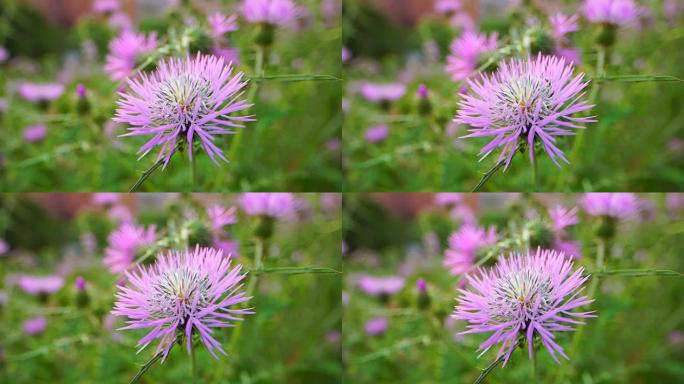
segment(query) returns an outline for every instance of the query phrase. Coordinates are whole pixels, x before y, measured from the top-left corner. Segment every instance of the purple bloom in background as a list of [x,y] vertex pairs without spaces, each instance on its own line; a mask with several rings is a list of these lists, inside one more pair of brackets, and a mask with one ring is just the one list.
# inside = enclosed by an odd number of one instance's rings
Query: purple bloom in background
[[463,197],[461,193],[455,193],[444,192],[440,193],[435,193],[435,202],[437,205],[444,206],[455,205],[460,203],[463,201]]
[[459,230],[451,234],[448,239],[448,248],[445,252],[444,266],[454,275],[459,275],[467,272],[473,267],[478,251],[484,248],[495,244],[497,240],[497,233],[494,227],[485,228],[471,225],[463,225]]
[[585,0],[583,7],[584,15],[590,22],[597,23],[606,23],[616,25],[626,25],[635,21],[642,11],[638,5],[632,0]]
[[605,216],[615,218],[627,218],[635,216],[639,210],[639,202],[636,196],[631,193],[586,193],[582,198],[581,203],[584,209],[589,215],[596,216]]
[[156,239],[156,230],[153,225],[147,228],[126,222],[108,236],[108,246],[105,250],[105,256],[103,261],[112,273],[118,273],[127,270],[133,263],[136,256],[136,252],[142,247],[154,243]]
[[380,277],[365,275],[360,278],[358,282],[358,287],[366,294],[375,296],[386,295],[391,295],[400,291],[405,286],[405,278],[398,276]]
[[93,12],[98,13],[112,13],[118,11],[120,8],[119,0],[97,0],[93,3],[92,8]]
[[122,31],[132,31],[133,27],[133,23],[129,16],[124,12],[117,11],[110,16],[107,21],[108,25],[114,29]]
[[207,19],[212,32],[212,37],[216,39],[221,38],[224,34],[228,32],[232,32],[238,30],[237,19],[237,15],[233,15],[227,16],[219,12],[215,12],[210,15]]
[[283,26],[290,24],[298,17],[299,11],[295,4],[290,0],[245,0],[242,5],[242,12],[246,20],[251,23],[263,23],[272,25]]
[[47,127],[43,124],[37,124],[26,127],[23,132],[23,137],[26,142],[32,143],[37,142],[45,138],[47,131]]
[[377,336],[385,333],[388,328],[389,324],[387,319],[382,317],[378,317],[368,321],[364,325],[364,330],[367,335],[372,336]]
[[55,275],[51,276],[38,276],[24,275],[18,278],[18,286],[26,293],[35,295],[46,294],[50,294],[55,292],[62,288],[64,284],[64,278]]
[[582,266],[573,271],[573,262],[562,253],[538,249],[536,253],[520,254],[512,254],[508,257],[500,259],[493,269],[480,269],[478,274],[466,276],[472,290],[458,289],[461,295],[452,317],[469,322],[467,329],[461,334],[478,333],[492,333],[490,337],[479,346],[480,356],[499,343],[497,357],[504,356],[504,366],[518,343],[518,337],[525,337],[529,354],[531,359],[533,352],[533,342],[535,335],[539,337],[542,344],[558,363],[556,353],[568,359],[562,348],[557,342],[555,332],[565,332],[574,331],[573,324],[584,324],[581,319],[595,317],[594,312],[572,312],[577,308],[592,303],[593,299],[581,295],[588,276],[582,276],[584,271]]
[[19,85],[18,91],[19,95],[28,101],[33,102],[45,102],[54,100],[60,97],[64,92],[64,85],[57,83],[50,83],[44,84],[25,82]]
[[466,124],[472,127],[464,138],[479,137],[495,137],[479,151],[482,160],[498,148],[503,149],[497,161],[505,161],[505,169],[509,166],[519,144],[526,143],[529,148],[530,159],[534,157],[534,141],[540,141],[543,148],[555,164],[559,166],[558,159],[568,162],[564,154],[557,146],[557,137],[575,134],[569,128],[584,128],[578,124],[597,121],[592,117],[571,117],[575,114],[594,107],[585,101],[579,101],[588,82],[583,82],[583,72],[573,78],[573,66],[566,63],[563,58],[539,56],[534,59],[530,58],[523,60],[516,59],[501,63],[498,71],[491,76],[483,74],[480,80],[467,80],[472,93],[463,96],[458,113],[454,121],[460,124]]
[[75,281],[75,285],[78,291],[83,291],[85,290],[86,282],[85,278],[82,276],[78,276]]
[[0,63],[6,62],[9,57],[9,52],[4,47],[0,46]]
[[346,47],[342,47],[341,56],[342,62],[345,63],[349,61],[352,57],[351,51],[347,48]]
[[231,268],[231,257],[224,257],[221,251],[210,248],[201,248],[197,246],[194,251],[188,250],[180,252],[174,251],[159,255],[154,265],[147,267],[139,265],[135,272],[127,272],[128,286],[120,286],[112,314],[128,318],[127,326],[120,329],[147,329],[151,330],[137,343],[141,350],[156,339],[160,339],[155,353],[163,352],[163,360],[167,356],[177,337],[184,337],[188,352],[192,350],[192,334],[198,334],[200,340],[216,359],[216,351],[226,354],[215,337],[214,330],[234,326],[233,322],[243,320],[237,316],[255,313],[250,309],[233,309],[232,307],[252,299],[239,291],[246,274],[241,274],[242,265]]
[[109,52],[106,58],[104,69],[110,76],[114,80],[121,80],[131,75],[137,64],[144,54],[148,53],[156,49],[157,44],[156,35],[157,34],[153,33],[147,36],[141,33],[136,33],[129,30],[124,30],[121,34],[109,43]]
[[425,293],[427,290],[427,285],[426,281],[422,278],[419,278],[416,283],[416,287],[419,293]]
[[557,205],[549,210],[549,217],[551,218],[554,231],[557,233],[562,233],[566,227],[578,224],[579,221],[577,216],[578,208],[574,207],[570,209],[567,209],[559,205]]
[[554,54],[565,59],[569,62],[576,64],[580,63],[581,53],[579,49],[569,46],[570,42],[567,36],[567,34],[578,30],[578,15],[572,15],[568,16],[559,12],[550,16],[549,20],[552,30],[552,36],[555,42]]
[[92,200],[93,204],[98,205],[112,205],[118,203],[120,200],[120,194],[116,193],[106,192],[99,193],[92,193]]
[[364,133],[364,138],[367,142],[372,143],[377,143],[385,140],[389,133],[389,129],[387,125],[381,124],[368,128]]
[[362,84],[359,90],[362,97],[372,102],[389,102],[396,101],[404,95],[406,91],[406,86],[400,83],[381,84],[367,82]]
[[7,253],[10,249],[9,245],[4,239],[0,238],[0,256],[1,256]]
[[461,0],[436,0],[434,7],[435,12],[442,14],[447,14],[456,12],[462,10],[462,4]]
[[[197,138],[202,147],[214,163],[218,164],[217,158],[228,161],[220,148],[214,144],[215,136],[235,133],[230,128],[243,126],[243,122],[254,121],[253,116],[230,116],[253,106],[245,100],[239,100],[247,83],[243,78],[243,72],[233,75],[233,67],[221,58],[199,54],[194,58],[179,59],[175,58],[160,62],[157,70],[150,75],[141,74],[139,80],[129,80],[130,93],[121,93],[114,121],[132,125],[124,136],[153,136],[138,151],[142,158],[156,146],[162,147],[156,160],[163,159],[165,168],[174,153],[179,140],[191,143]],[[193,151],[188,150],[188,155],[191,160]]]
[[80,82],[76,87],[76,93],[78,97],[78,98],[82,99],[86,97],[86,94],[87,90],[84,84],[80,84]]
[[242,210],[249,216],[264,216],[276,218],[291,218],[297,213],[298,202],[292,193],[244,193],[241,199]]
[[36,335],[42,333],[46,329],[47,325],[47,318],[40,316],[42,317],[36,317],[25,321],[22,326],[24,332],[28,335]]
[[212,240],[212,246],[222,251],[225,255],[229,255],[233,257],[239,256],[239,242],[234,240],[224,240],[215,236]]
[[235,207],[226,208],[219,205],[215,205],[207,208],[207,214],[209,219],[211,223],[211,228],[213,232],[221,232],[225,225],[235,224],[237,222],[236,209]]
[[497,47],[497,34],[495,33],[489,36],[471,31],[467,31],[451,43],[450,48],[450,53],[447,59],[446,71],[450,74],[453,80],[460,81],[468,78],[477,69],[478,63],[484,54],[496,51]]
[[227,47],[223,47],[216,44],[212,46],[211,51],[213,55],[218,57],[224,59],[224,61],[232,63],[237,65],[240,61],[240,50],[237,48]]

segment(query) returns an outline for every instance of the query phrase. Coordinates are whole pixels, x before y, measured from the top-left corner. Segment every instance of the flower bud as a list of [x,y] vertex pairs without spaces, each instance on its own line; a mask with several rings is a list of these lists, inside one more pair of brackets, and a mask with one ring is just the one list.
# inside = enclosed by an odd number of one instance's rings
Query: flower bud
[[425,84],[420,84],[417,92],[418,94],[418,110],[419,114],[424,116],[430,114],[432,110],[432,105],[429,98],[428,94],[428,90]]
[[86,95],[87,91],[86,87],[82,84],[78,84],[76,88],[77,100],[77,113],[80,115],[86,115],[90,110],[90,104],[88,99]]
[[76,277],[75,285],[77,290],[76,303],[79,308],[83,308],[89,305],[90,299],[88,294],[86,290],[86,280],[81,276]]
[[422,310],[426,309],[430,307],[431,299],[428,293],[427,289],[427,285],[424,279],[420,278],[417,282],[416,285],[418,292],[418,297],[417,304],[418,308]]

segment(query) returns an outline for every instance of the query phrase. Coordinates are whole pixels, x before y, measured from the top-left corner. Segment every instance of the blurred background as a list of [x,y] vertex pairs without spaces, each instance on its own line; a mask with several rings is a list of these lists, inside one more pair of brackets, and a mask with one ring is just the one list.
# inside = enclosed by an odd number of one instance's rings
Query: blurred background
[[[221,249],[245,270],[267,269],[271,272],[248,273],[247,283],[254,281],[253,299],[249,303],[257,314],[248,316],[235,328],[226,328],[214,333],[229,355],[215,361],[203,346],[197,349],[198,382],[289,383],[337,382],[341,376],[341,258],[341,196],[337,194],[278,194],[279,211],[254,210],[254,205],[245,205],[247,195],[175,194],[52,194],[0,194],[0,333],[0,381],[6,383],[84,383],[96,381],[104,383],[128,382],[153,355],[155,343],[137,355],[135,344],[147,331],[119,331],[125,319],[111,315],[117,284],[125,282],[121,271],[114,271],[109,259],[116,251],[130,253],[131,261],[151,263],[159,252],[199,244]],[[185,348],[173,348],[166,362],[153,365],[140,382],[153,383],[190,381],[191,369]],[[300,268],[324,268],[329,273],[287,272]],[[262,267],[255,265],[256,252],[262,252]],[[125,235],[134,227],[138,236]]]

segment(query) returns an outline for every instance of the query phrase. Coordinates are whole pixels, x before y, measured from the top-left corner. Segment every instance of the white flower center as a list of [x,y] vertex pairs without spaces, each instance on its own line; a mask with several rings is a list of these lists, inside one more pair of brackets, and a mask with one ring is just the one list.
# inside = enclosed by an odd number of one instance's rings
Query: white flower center
[[522,74],[524,75],[515,76],[508,79],[500,84],[496,97],[497,101],[493,106],[493,114],[495,122],[498,126],[503,127],[512,125],[523,128],[523,132],[527,132],[533,122],[542,120],[553,112],[552,107],[552,101],[553,91],[550,82],[544,78],[530,74]]
[[[152,107],[152,115],[156,123],[160,125],[173,124],[177,124],[182,125],[183,131],[187,130],[189,124],[207,114],[211,110],[209,103],[210,97],[210,85],[208,80],[204,77],[193,74],[183,74],[162,81],[154,93]],[[197,107],[197,116],[193,115]]]
[[548,277],[544,276],[540,272],[529,269],[523,269],[507,275],[497,280],[494,288],[496,293],[495,298],[490,304],[490,311],[494,319],[501,322],[505,322],[517,320],[524,321],[528,319],[532,314],[533,309],[539,299],[538,313],[544,313],[551,305],[550,295],[551,293],[551,282]]
[[196,310],[205,308],[209,304],[210,300],[208,296],[209,280],[206,275],[186,267],[181,267],[176,269],[167,271],[157,278],[150,301],[155,310],[153,314],[155,318],[178,317],[184,320],[190,313],[195,302]]

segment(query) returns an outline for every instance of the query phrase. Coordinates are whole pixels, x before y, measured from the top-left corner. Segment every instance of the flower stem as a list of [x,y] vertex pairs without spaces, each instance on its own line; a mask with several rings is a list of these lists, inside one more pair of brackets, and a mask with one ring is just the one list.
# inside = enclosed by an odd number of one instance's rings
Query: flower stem
[[193,143],[188,144],[190,148],[189,148],[191,155],[191,160],[190,158],[191,166],[191,191],[194,192],[197,190],[197,183],[196,164],[196,160],[195,156]]
[[195,349],[193,346],[191,349],[191,364],[192,380],[192,384],[197,383],[197,376],[196,357]]
[[532,356],[532,371],[533,383],[540,383],[539,377],[538,362],[538,354],[535,347],[534,349],[533,347]]
[[502,363],[505,357],[505,354],[503,354],[495,360],[488,366],[484,369],[482,370],[480,374],[475,381],[474,384],[479,384],[484,383],[485,380],[488,375],[501,363]]
[[538,170],[537,159],[536,153],[535,155],[532,159],[532,169],[534,192],[537,192],[539,189]]

